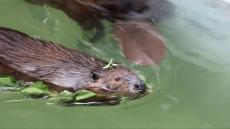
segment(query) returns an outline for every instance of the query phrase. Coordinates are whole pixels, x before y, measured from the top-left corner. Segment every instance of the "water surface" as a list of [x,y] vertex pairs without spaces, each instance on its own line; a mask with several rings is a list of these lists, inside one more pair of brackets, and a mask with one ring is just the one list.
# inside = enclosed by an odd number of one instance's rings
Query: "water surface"
[[[156,90],[152,94],[140,99],[116,106],[111,106],[89,107],[85,106],[81,107],[64,107],[56,105],[46,105],[46,100],[32,100],[13,102],[8,102],[8,100],[21,99],[24,97],[16,93],[4,92],[0,92],[0,128],[86,128],[121,128],[125,129],[130,128],[144,128],[148,129],[155,128],[230,128],[230,108],[230,80],[230,42],[230,6],[217,0],[195,0],[191,1],[185,0],[171,0],[176,7],[174,16],[161,23],[157,27],[167,40],[168,55],[159,67],[153,66],[148,68],[131,65],[130,67],[134,68],[144,74],[148,83]],[[115,42],[112,38],[110,23],[104,22],[107,27],[107,34],[105,38],[97,42],[92,44],[88,42],[90,34],[83,31],[79,25],[70,19],[62,12],[46,6],[37,6],[28,4],[21,0],[0,0],[0,26],[10,27],[24,32],[32,36],[47,40],[55,41],[68,47],[78,49],[96,55],[101,58],[108,59],[112,58],[128,65],[129,65],[120,52]]]

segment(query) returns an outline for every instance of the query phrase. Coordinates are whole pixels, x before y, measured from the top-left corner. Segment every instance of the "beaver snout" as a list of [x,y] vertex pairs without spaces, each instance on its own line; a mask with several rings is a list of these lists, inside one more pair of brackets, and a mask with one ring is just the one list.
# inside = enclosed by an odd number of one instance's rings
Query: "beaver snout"
[[134,86],[134,90],[135,90],[142,94],[146,93],[147,89],[146,85],[145,85],[144,81],[141,80],[140,83],[135,84]]

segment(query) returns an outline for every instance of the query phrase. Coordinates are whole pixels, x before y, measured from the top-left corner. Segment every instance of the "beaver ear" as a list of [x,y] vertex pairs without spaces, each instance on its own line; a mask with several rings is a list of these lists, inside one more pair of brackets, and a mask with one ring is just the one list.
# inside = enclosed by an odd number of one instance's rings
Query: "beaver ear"
[[99,78],[99,77],[96,73],[92,72],[90,74],[90,78],[92,82],[96,82]]

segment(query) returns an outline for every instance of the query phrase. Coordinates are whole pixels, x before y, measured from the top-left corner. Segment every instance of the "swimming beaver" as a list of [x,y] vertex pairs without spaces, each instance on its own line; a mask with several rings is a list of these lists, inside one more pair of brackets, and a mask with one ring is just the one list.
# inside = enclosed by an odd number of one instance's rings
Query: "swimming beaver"
[[88,41],[92,42],[92,43],[101,38],[105,33],[104,29],[99,20],[100,18],[104,18],[109,20],[113,22],[114,30],[114,36],[122,50],[125,56],[133,63],[141,65],[153,65],[160,64],[165,55],[165,40],[149,20],[154,21],[154,23],[157,23],[168,17],[172,16],[173,9],[174,5],[167,0],[25,0],[35,4],[47,4],[59,9],[63,10],[68,16],[77,21],[82,25],[84,29],[90,29],[94,28],[96,31],[95,35]]
[[167,0],[25,0],[31,3],[38,4],[47,4],[59,9],[63,10],[67,15],[79,22],[84,24],[90,22],[92,22],[92,24],[95,24],[95,21],[98,21],[98,18],[105,18],[112,21],[121,20],[138,20],[145,21],[149,19],[153,19],[156,23],[167,17],[172,15],[173,9],[173,5]]
[[96,93],[97,95],[109,97],[120,96],[126,96],[132,98],[138,97],[146,92],[146,86],[144,82],[138,77],[138,75],[131,70],[120,66],[115,68],[109,69],[103,68],[107,63],[96,58],[82,53],[80,51],[69,49],[51,42],[47,42],[39,39],[32,38],[25,34],[17,31],[5,28],[0,28],[0,74],[7,74],[14,75],[18,79],[29,81],[41,80],[48,84],[50,89],[58,91],[67,90],[72,91],[76,91],[81,89],[85,89]]

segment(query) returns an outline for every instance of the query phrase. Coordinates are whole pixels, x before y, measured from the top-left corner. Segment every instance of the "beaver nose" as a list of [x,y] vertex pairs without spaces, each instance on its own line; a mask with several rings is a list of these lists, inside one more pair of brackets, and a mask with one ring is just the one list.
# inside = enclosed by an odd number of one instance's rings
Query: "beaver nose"
[[137,84],[134,85],[134,89],[138,91],[143,94],[144,93],[145,93],[147,89],[145,84],[142,80],[141,83]]

